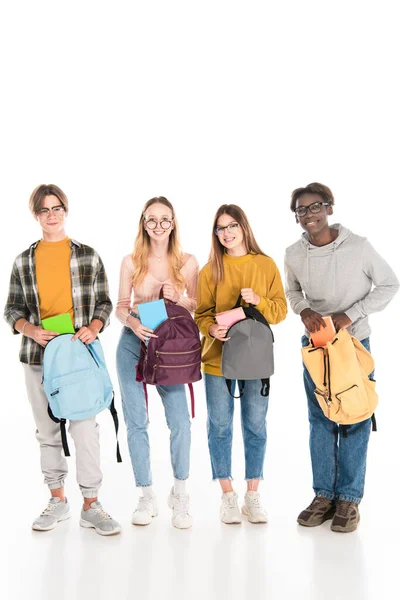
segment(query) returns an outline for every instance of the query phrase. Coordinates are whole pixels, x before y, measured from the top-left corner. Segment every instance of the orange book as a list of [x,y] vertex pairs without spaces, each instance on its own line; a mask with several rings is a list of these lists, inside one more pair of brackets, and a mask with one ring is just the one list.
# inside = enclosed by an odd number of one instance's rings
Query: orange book
[[321,325],[320,329],[316,332],[310,333],[310,337],[313,343],[314,347],[319,347],[324,346],[334,338],[336,334],[336,330],[331,317],[323,317],[326,324],[325,328]]

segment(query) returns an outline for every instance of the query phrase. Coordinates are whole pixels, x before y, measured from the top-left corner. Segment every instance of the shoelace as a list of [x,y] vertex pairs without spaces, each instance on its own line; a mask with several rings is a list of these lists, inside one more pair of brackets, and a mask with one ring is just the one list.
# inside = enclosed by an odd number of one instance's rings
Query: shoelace
[[343,500],[343,501],[338,502],[336,510],[337,515],[344,517],[348,516],[348,513],[351,506],[351,503],[348,501]]
[[93,511],[100,516],[102,520],[106,520],[111,519],[111,516],[107,513],[105,512],[103,508],[99,507],[91,510],[95,510]]
[[174,512],[177,514],[187,515],[189,512],[189,496],[180,494],[174,498],[178,501],[174,503]]
[[228,496],[230,497],[226,497],[227,505],[228,508],[231,509],[235,509],[236,507],[236,497],[234,496]]
[[58,504],[54,504],[49,502],[47,506],[43,511],[41,514],[41,516],[45,516],[51,514],[55,509]]
[[330,503],[329,499],[320,496],[316,496],[318,497],[315,497],[311,504],[308,507],[308,509],[314,509],[316,505],[322,505],[322,506],[330,504]]
[[151,498],[143,496],[139,498],[138,504],[137,511],[144,511],[151,512],[150,503],[151,505]]
[[247,496],[247,498],[252,506],[256,508],[260,508],[261,507],[260,502],[259,495],[255,495],[253,496]]

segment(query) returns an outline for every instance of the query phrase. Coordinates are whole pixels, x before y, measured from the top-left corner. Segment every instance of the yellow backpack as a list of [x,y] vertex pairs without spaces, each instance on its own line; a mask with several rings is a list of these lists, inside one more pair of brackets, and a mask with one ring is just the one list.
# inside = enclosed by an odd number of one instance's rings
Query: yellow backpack
[[325,416],[331,420],[341,425],[349,425],[360,422],[372,417],[378,403],[378,397],[375,390],[375,382],[367,377],[374,370],[374,361],[371,355],[364,347],[359,340],[351,336],[346,329],[341,329],[332,341],[327,343],[326,346],[314,348],[311,344],[302,349],[303,361],[316,387],[315,395]]

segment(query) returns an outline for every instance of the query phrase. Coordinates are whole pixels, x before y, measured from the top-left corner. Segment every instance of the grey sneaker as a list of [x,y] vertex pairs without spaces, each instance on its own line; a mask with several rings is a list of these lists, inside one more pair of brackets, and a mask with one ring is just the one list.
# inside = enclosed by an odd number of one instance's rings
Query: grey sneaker
[[39,531],[46,531],[54,529],[59,521],[63,521],[69,519],[71,515],[70,513],[69,504],[65,498],[65,502],[61,502],[59,498],[53,496],[49,501],[47,506],[38,518],[35,519],[32,525],[32,529]]
[[111,518],[111,516],[104,511],[100,502],[96,501],[91,503],[90,507],[87,511],[82,508],[81,514],[80,525],[86,528],[94,528],[99,535],[107,536],[120,533],[121,527],[118,522]]

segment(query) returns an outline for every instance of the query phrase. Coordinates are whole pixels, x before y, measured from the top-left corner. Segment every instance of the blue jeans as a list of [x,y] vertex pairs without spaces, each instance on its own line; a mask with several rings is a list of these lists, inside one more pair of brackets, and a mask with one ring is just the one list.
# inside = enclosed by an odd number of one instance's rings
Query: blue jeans
[[[304,364],[304,384],[307,397],[310,427],[310,448],[313,476],[313,487],[316,495],[334,499],[345,500],[359,503],[363,497],[366,467],[367,450],[371,427],[371,418],[356,424],[346,426],[346,437],[343,436],[343,428],[327,418],[320,407],[314,393],[315,386]],[[360,341],[366,349],[370,351],[369,337]],[[309,344],[308,336],[302,336],[302,347]]]
[[[117,348],[117,369],[122,401],[122,405],[125,422],[127,427],[128,443],[136,484],[138,486],[147,486],[152,485],[152,477],[150,463],[150,447],[147,429],[149,423],[143,386],[141,382],[136,382],[136,366],[138,362],[140,353],[140,341],[130,328],[124,327]],[[164,406],[167,423],[170,430],[170,454],[174,477],[181,480],[187,479],[189,475],[191,432],[191,427],[184,384],[169,386],[156,386]]]
[[[231,457],[233,426],[234,400],[227,390],[225,377],[204,374],[206,397],[208,413],[207,427],[208,431],[208,442],[211,461],[213,479],[231,479]],[[240,400],[241,406],[241,418],[245,455],[245,480],[263,479],[263,468],[267,438],[266,425],[266,418],[269,397],[260,396],[261,380],[251,380],[245,382],[245,389],[244,394]]]

